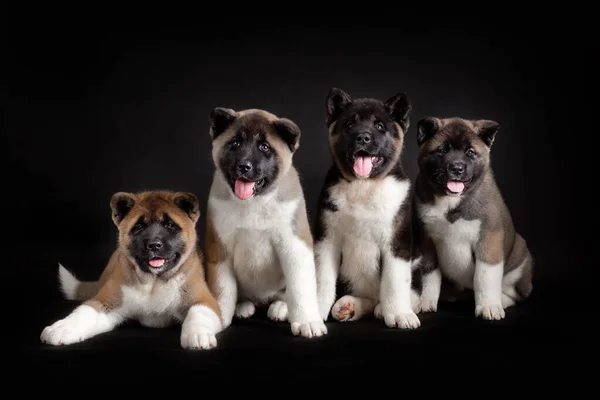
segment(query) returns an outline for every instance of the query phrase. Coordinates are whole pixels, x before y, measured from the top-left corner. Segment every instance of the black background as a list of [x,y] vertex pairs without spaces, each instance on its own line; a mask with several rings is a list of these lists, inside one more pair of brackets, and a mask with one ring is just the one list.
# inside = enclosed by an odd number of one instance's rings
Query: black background
[[[202,23],[172,32],[153,26],[122,31],[82,24],[72,29],[58,23],[31,35],[15,34],[10,37],[8,89],[3,146],[11,168],[4,171],[6,231],[14,241],[7,253],[14,279],[3,283],[12,291],[10,308],[18,322],[11,332],[25,351],[15,363],[31,372],[32,364],[49,373],[79,372],[108,362],[112,367],[137,368],[152,361],[169,366],[170,373],[185,365],[188,370],[262,364],[280,369],[304,366],[340,367],[346,364],[365,368],[382,362],[399,364],[400,357],[429,370],[434,353],[447,363],[446,353],[470,366],[480,363],[526,369],[530,367],[556,369],[550,358],[574,356],[587,341],[585,334],[570,329],[587,309],[584,270],[594,263],[587,248],[593,237],[581,233],[582,220],[592,220],[593,203],[581,204],[578,195],[593,200],[579,182],[591,169],[594,150],[592,93],[596,85],[597,49],[581,19],[574,29],[565,29],[566,14],[535,20],[529,15],[511,19],[464,15],[432,17],[314,17],[301,23],[279,17],[228,17],[227,23]],[[414,104],[403,157],[410,176],[416,176],[416,121],[426,115],[493,119],[502,124],[491,155],[496,178],[518,229],[527,240],[536,261],[535,292],[529,303],[506,313],[507,319],[495,325],[474,319],[472,304],[443,306],[437,315],[423,317],[420,332],[397,332],[373,320],[344,325],[330,323],[330,336],[311,343],[292,337],[287,325],[272,324],[261,314],[252,321],[237,323],[219,339],[219,349],[205,354],[184,354],[179,348],[178,330],[142,330],[134,324],[70,348],[50,349],[38,343],[42,328],[67,314],[74,305],[61,299],[56,278],[58,261],[84,280],[98,277],[116,243],[116,230],[110,218],[109,199],[113,192],[167,189],[192,191],[200,198],[203,214],[213,170],[207,118],[212,107],[261,108],[296,121],[302,130],[301,146],[294,159],[303,181],[311,224],[324,175],[330,163],[325,122],[325,99],[331,87],[340,87],[354,97],[368,96],[384,99],[404,90]],[[197,227],[202,241],[204,234],[204,213]]]

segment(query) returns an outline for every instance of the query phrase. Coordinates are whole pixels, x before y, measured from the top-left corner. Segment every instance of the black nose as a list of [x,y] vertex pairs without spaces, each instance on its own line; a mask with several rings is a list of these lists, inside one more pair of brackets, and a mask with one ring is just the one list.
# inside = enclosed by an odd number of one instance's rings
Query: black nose
[[152,251],[157,251],[161,249],[163,245],[161,240],[159,239],[151,239],[147,244],[147,248]]
[[252,169],[252,165],[250,161],[243,161],[239,163],[237,167],[239,172],[245,173],[251,170]]
[[450,173],[451,172],[457,174],[462,174],[465,170],[466,165],[462,162],[456,162],[448,165],[448,169]]
[[371,137],[369,133],[362,133],[357,136],[356,141],[360,144],[365,144],[370,142],[371,141]]

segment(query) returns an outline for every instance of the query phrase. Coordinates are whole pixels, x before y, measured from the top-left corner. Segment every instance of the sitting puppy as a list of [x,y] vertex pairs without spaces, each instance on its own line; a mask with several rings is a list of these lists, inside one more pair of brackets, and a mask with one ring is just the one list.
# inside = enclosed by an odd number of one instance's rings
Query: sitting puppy
[[459,118],[441,119],[427,116],[417,123],[417,142],[420,149],[418,159],[419,172],[415,184],[416,191],[415,202],[420,225],[423,229],[419,238],[421,259],[428,266],[423,277],[423,302],[436,309],[443,276],[460,289],[466,288],[474,290],[475,302],[475,315],[487,320],[499,320],[505,317],[504,309],[528,297],[532,290],[532,258],[525,241],[515,230],[510,213],[496,184],[490,162],[490,154],[499,126],[497,122],[489,120],[467,120]]
[[[412,288],[412,206],[411,183],[404,170],[402,159],[405,133],[409,125],[410,103],[404,93],[398,93],[384,102],[376,99],[366,98],[351,99],[350,95],[334,87],[328,95],[326,106],[329,135],[329,147],[333,162],[326,176],[320,197],[315,228],[315,249],[320,315],[326,321],[330,312],[337,321],[352,321],[373,313],[379,318],[383,318],[387,326],[408,329],[420,327],[420,321],[417,315],[419,296]],[[340,282],[346,285],[349,293],[336,300],[336,285]]]
[[113,195],[111,200],[112,218],[119,231],[118,246],[97,282],[80,282],[63,267],[59,266],[59,277],[66,299],[84,301],[70,315],[45,328],[41,335],[41,341],[53,345],[66,345],[82,341],[112,330],[127,319],[134,319],[147,327],[163,327],[175,322],[182,322],[181,347],[188,349],[207,349],[215,347],[217,343],[215,335],[221,330],[220,310],[205,281],[202,254],[198,247],[195,227],[200,214],[196,195],[184,192],[149,191],[137,194],[120,192]]
[[295,123],[262,110],[251,109],[237,112],[231,109],[215,108],[210,114],[210,133],[213,145],[212,155],[216,167],[208,201],[206,247],[209,286],[220,304],[224,326],[230,326],[234,314],[241,319],[254,315],[256,306],[270,303],[267,316],[274,321],[290,321],[292,334],[310,338],[326,334],[327,330],[318,313],[312,237],[308,221],[304,196],[298,174],[292,163],[293,155],[299,147],[300,129]]

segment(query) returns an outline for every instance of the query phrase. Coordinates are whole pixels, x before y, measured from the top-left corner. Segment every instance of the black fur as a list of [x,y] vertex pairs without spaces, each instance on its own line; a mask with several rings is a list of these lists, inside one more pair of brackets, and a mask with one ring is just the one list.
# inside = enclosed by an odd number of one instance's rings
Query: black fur
[[[435,194],[442,195],[450,195],[454,194],[447,188],[448,181],[461,181],[466,186],[462,193],[468,193],[481,182],[481,178],[486,172],[486,161],[483,155],[477,152],[472,141],[480,139],[489,148],[493,142],[498,126],[490,121],[479,134],[464,124],[451,124],[443,128],[443,135],[437,137],[443,139],[437,148],[426,154],[422,153],[419,161],[420,173],[426,180]],[[417,123],[417,139],[419,146],[423,146],[441,129],[439,123],[433,118],[424,118]]]
[[367,98],[351,99],[350,95],[339,89],[333,88],[326,101],[327,120],[328,126],[336,122],[332,132],[334,144],[332,150],[341,169],[349,175],[354,175],[354,159],[359,155],[368,155],[376,157],[370,177],[378,176],[393,162],[396,151],[394,145],[398,143],[399,134],[398,125],[404,130],[408,127],[411,108],[410,102],[404,93],[399,93],[393,96],[385,102],[377,99]]
[[152,268],[149,265],[149,261],[154,258],[162,258],[166,260],[159,274],[163,274],[177,265],[183,254],[186,250],[185,242],[181,235],[181,228],[166,214],[159,220],[146,220],[143,216],[138,220],[129,232],[130,240],[128,251],[135,260],[138,266],[143,272],[150,273]]
[[112,218],[117,226],[127,215],[135,205],[135,198],[131,194],[127,193],[117,193],[111,197],[110,205],[112,212]]
[[213,140],[217,138],[221,134],[235,121],[236,117],[235,113],[233,110],[221,107],[217,107],[212,110],[211,111],[209,119],[210,123],[210,128]]

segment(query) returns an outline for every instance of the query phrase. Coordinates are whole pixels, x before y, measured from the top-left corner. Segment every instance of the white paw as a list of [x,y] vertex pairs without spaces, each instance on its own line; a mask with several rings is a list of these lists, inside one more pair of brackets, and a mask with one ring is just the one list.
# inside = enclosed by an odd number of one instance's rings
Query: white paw
[[331,313],[334,319],[341,322],[354,320],[356,315],[355,310],[356,305],[355,305],[353,296],[344,296],[335,302],[337,303],[333,305]]
[[374,310],[374,314],[375,318],[379,319],[383,319],[383,315],[381,309],[381,304],[379,303],[375,306]]
[[252,302],[246,301],[239,303],[236,306],[235,313],[236,317],[243,319],[250,318],[255,312],[256,311],[255,306]]
[[209,330],[205,328],[198,328],[192,329],[188,329],[182,330],[181,339],[181,345],[184,349],[199,350],[206,350],[217,347],[217,342],[215,334]]
[[420,321],[417,315],[412,311],[411,312],[394,314],[390,313],[384,313],[383,317],[385,324],[389,327],[395,327],[401,329],[415,329],[420,327]]
[[40,338],[42,342],[48,344],[56,346],[65,345],[81,342],[86,339],[85,334],[85,330],[73,319],[66,318],[61,320],[60,320],[51,325],[46,327],[42,332]]
[[505,316],[505,312],[502,305],[493,305],[487,306],[477,305],[475,309],[475,313],[476,317],[480,317],[486,320],[502,320]]
[[288,314],[288,307],[286,302],[279,300],[277,300],[270,304],[267,314],[268,318],[274,321],[286,321]]
[[319,337],[327,334],[327,330],[326,326],[324,322],[320,320],[315,321],[301,322],[291,322],[291,328],[293,335],[297,336],[299,335],[308,338]]
[[438,302],[437,299],[423,298],[422,298],[419,304],[418,311],[422,313],[435,312],[437,311]]

